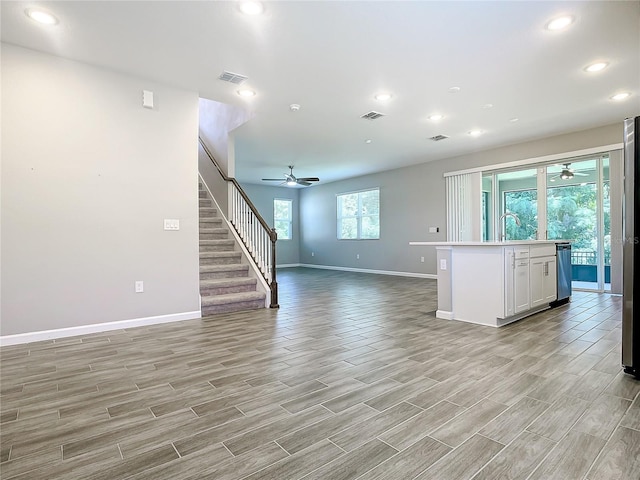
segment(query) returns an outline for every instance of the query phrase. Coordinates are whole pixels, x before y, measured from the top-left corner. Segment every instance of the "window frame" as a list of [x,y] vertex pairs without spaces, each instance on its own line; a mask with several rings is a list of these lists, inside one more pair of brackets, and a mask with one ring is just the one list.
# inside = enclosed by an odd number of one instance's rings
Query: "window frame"
[[[286,198],[273,198],[273,223],[274,227],[277,233],[276,222],[288,222],[288,237],[282,237],[278,233],[278,240],[293,240],[293,230],[292,226],[293,220],[293,200]],[[289,211],[289,218],[280,218],[276,217],[276,202],[288,202],[289,204],[288,213]]]
[[[348,241],[361,240],[379,240],[381,228],[380,223],[380,187],[374,187],[361,190],[337,193],[336,196],[336,236],[337,240],[344,240]],[[377,192],[377,213],[362,215],[362,195],[371,192]],[[343,216],[341,214],[341,202],[340,197],[357,194],[357,209],[355,215]],[[362,219],[368,217],[377,217],[378,225],[378,236],[373,238],[369,237],[362,238]],[[342,231],[342,221],[345,219],[356,219],[356,238],[344,238],[340,236]]]

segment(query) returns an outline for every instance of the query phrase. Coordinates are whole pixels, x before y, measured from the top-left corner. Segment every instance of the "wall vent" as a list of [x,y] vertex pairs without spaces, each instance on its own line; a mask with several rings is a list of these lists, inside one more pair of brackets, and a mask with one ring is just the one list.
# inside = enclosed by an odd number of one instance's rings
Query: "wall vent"
[[449,138],[448,136],[444,135],[438,135],[428,138],[433,141],[440,141]]
[[223,71],[223,72],[219,77],[219,79],[228,82],[235,84],[241,84],[248,79],[248,77],[243,75],[227,71]]
[[370,111],[370,112],[363,114],[360,118],[371,120],[374,120],[379,118],[383,116],[385,116],[385,114],[378,112],[374,111]]

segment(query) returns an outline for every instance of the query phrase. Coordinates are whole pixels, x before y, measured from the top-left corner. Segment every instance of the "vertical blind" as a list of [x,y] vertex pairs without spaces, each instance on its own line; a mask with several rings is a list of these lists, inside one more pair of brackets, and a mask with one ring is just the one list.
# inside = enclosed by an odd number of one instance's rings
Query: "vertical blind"
[[481,183],[482,179],[481,172],[469,173],[449,176],[445,177],[446,183],[447,236],[447,241],[481,241],[482,204]]

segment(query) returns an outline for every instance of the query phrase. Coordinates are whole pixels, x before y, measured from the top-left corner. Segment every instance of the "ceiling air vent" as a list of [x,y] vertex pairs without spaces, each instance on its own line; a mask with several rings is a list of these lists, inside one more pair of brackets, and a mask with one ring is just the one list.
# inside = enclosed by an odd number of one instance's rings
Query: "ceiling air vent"
[[248,77],[243,75],[231,72],[226,71],[222,71],[224,72],[219,76],[219,79],[228,82],[235,84],[241,84],[248,79]]
[[379,112],[373,111],[371,111],[367,113],[362,115],[360,118],[371,120],[374,120],[379,118],[383,116],[385,116],[385,114]]
[[429,139],[436,142],[439,141],[449,138],[448,136],[444,135],[438,135],[434,136],[429,138]]

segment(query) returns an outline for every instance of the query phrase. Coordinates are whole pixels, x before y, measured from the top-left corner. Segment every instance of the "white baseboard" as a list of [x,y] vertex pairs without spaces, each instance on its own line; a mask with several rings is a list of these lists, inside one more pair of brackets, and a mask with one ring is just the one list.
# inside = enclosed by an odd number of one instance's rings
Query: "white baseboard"
[[438,310],[436,312],[436,317],[440,319],[453,320],[453,312],[450,311]]
[[292,268],[299,267],[303,266],[303,265],[299,263],[294,263],[296,264],[286,264],[276,265],[276,268]]
[[174,322],[179,321],[201,318],[201,311],[193,311],[174,314],[139,318],[127,320],[87,325],[50,330],[10,335],[0,336],[0,346],[5,346],[22,344],[47,340],[97,333],[114,330]]
[[365,269],[345,267],[309,264],[299,264],[300,267],[322,269],[344,271],[373,274],[397,276],[420,278],[437,279],[437,274],[430,274],[407,272],[387,271],[383,270]]

